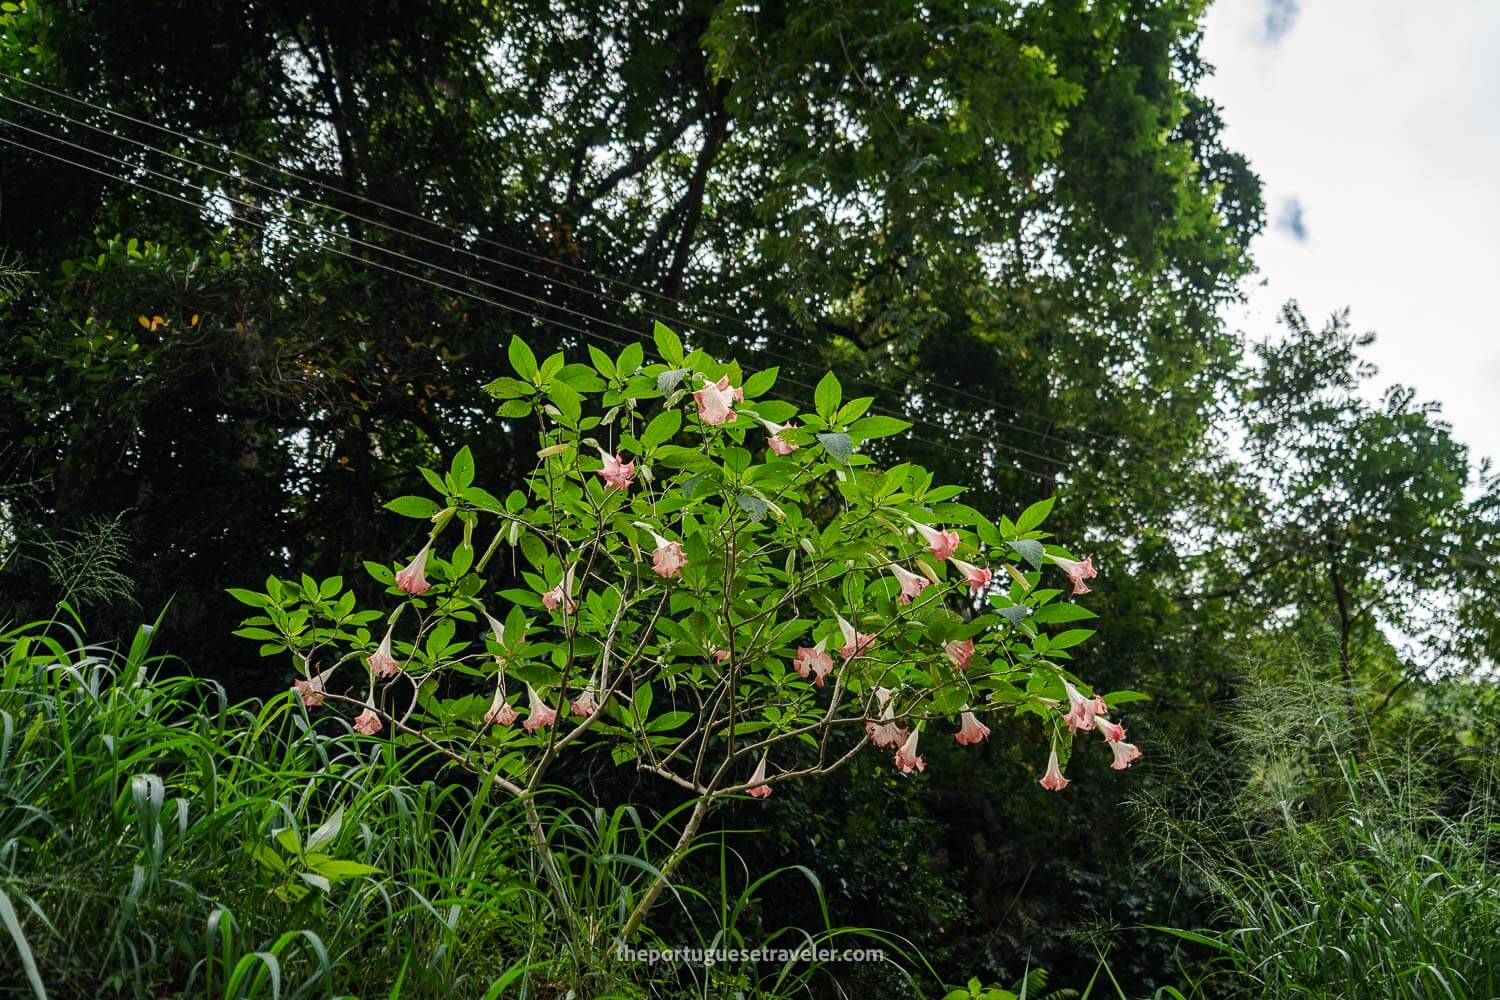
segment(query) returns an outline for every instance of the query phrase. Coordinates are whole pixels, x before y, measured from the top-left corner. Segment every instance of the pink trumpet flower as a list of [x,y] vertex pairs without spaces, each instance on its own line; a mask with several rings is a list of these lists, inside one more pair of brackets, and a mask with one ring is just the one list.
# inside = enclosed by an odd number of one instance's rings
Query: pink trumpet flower
[[1106,718],[1096,715],[1095,724],[1107,743],[1118,743],[1124,741],[1126,734],[1125,727]]
[[1055,747],[1050,752],[1047,768],[1043,778],[1039,782],[1044,789],[1051,791],[1060,791],[1067,787],[1069,780],[1062,775]]
[[1129,767],[1131,762],[1141,757],[1141,752],[1136,745],[1120,741],[1108,743],[1113,752],[1114,758],[1110,766],[1117,770],[1123,770]]
[[945,651],[956,670],[966,670],[969,666],[975,650],[973,639],[949,641],[945,646]]
[[707,425],[715,426],[734,421],[737,417],[732,407],[738,395],[742,399],[742,390],[728,390],[727,377],[720,380],[721,384],[708,383],[701,389],[694,392],[693,396],[698,408],[698,417]]
[[826,639],[819,641],[815,647],[799,647],[793,665],[803,679],[811,677],[814,686],[823,687],[825,676],[834,668],[831,656],[825,651]]
[[727,661],[731,658],[732,654],[729,650],[718,649],[717,647],[710,645],[708,649],[709,656],[717,663],[722,663]]
[[796,425],[790,422],[784,425],[778,425],[776,429],[768,439],[768,445],[772,452],[779,456],[786,456],[798,449],[799,445],[787,440],[781,436],[784,431],[792,428]]
[[878,722],[867,721],[865,726],[867,735],[874,746],[885,748],[900,746],[908,736],[907,731],[898,726],[894,721],[894,707],[891,700],[892,691],[885,688],[877,688],[875,692],[877,702],[882,711]]
[[627,489],[631,484],[635,470],[635,462],[623,462],[618,455],[609,455],[601,449],[600,454],[604,467],[596,472],[604,482],[606,490],[611,488],[623,490]]
[[367,663],[376,677],[385,678],[395,676],[400,670],[400,663],[392,656],[391,641],[391,629],[388,630],[376,652],[367,658]]
[[867,633],[860,633],[846,620],[841,616],[835,615],[845,643],[840,648],[841,656],[845,662],[859,655],[869,652],[875,646],[875,635]]
[[596,698],[595,687],[592,680],[577,699],[571,703],[570,708],[573,714],[582,718],[587,718],[593,715],[598,709],[599,705]]
[[916,753],[919,734],[919,729],[913,729],[895,755],[894,762],[896,767],[904,773],[909,773],[913,770],[925,771],[925,760]]
[[978,593],[988,586],[994,573],[988,568],[980,568],[955,557],[951,560],[953,565],[964,577],[973,593]]
[[503,687],[497,686],[492,702],[483,719],[485,725],[511,726],[517,719],[519,714],[508,703]]
[[522,727],[529,733],[534,733],[539,729],[552,726],[557,720],[557,711],[546,704],[532,686],[528,682],[526,686],[529,700],[529,714]]
[[656,546],[652,554],[653,571],[662,578],[667,579],[680,576],[682,567],[686,566],[688,562],[682,543],[671,541],[652,531]]
[[567,614],[572,614],[576,612],[577,606],[570,593],[573,579],[573,572],[571,568],[564,574],[563,580],[552,590],[543,594],[542,599],[545,609],[552,610],[565,605]]
[[1108,709],[1101,697],[1086,698],[1069,682],[1064,680],[1065,691],[1070,704],[1069,712],[1063,717],[1070,731],[1090,731],[1095,728],[1096,716],[1107,713]]
[[371,705],[367,703],[366,707],[356,718],[353,724],[353,729],[357,732],[367,735],[377,735],[383,727],[381,720]]
[[955,553],[960,544],[960,537],[956,532],[944,530],[913,521],[913,527],[924,539],[934,557],[939,561],[945,561]]
[[766,784],[768,755],[762,757],[750,779],[750,785],[747,789],[747,794],[753,797],[762,798],[768,797],[772,792],[771,786]]
[[306,680],[299,678],[293,681],[293,687],[297,692],[305,707],[312,708],[321,706],[326,701],[326,679],[332,673],[331,669]]
[[395,574],[395,582],[400,590],[413,595],[420,595],[424,593],[430,588],[431,584],[425,577],[425,569],[430,547],[430,541],[409,563]]
[[972,711],[964,709],[961,714],[961,728],[955,735],[955,740],[961,745],[975,745],[985,740],[990,736],[991,730],[986,725],[979,721]]
[[1097,573],[1092,564],[1092,555],[1081,561],[1072,560],[1049,554],[1046,559],[1062,568],[1069,578],[1073,586],[1073,595],[1079,595],[1091,592],[1089,587],[1083,581],[1096,577]]
[[897,599],[900,604],[907,605],[911,603],[913,598],[919,595],[931,583],[925,577],[911,572],[897,564],[893,563],[888,567],[900,585],[900,593]]

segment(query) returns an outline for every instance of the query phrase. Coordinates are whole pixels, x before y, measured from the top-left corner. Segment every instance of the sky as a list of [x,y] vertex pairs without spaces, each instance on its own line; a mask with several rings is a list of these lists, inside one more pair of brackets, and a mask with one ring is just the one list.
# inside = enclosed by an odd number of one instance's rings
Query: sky
[[1500,1],[1483,0],[1218,0],[1206,16],[1202,54],[1216,69],[1205,90],[1223,109],[1226,144],[1247,155],[1264,184],[1268,225],[1251,249],[1260,271],[1246,286],[1250,302],[1229,312],[1229,321],[1254,341],[1278,336],[1277,312],[1284,301],[1295,298],[1313,324],[1348,306],[1354,329],[1378,334],[1366,356],[1381,369],[1372,383],[1372,396],[1395,382],[1414,386],[1420,399],[1435,399],[1475,459],[1488,456],[1500,465],[1500,144]]

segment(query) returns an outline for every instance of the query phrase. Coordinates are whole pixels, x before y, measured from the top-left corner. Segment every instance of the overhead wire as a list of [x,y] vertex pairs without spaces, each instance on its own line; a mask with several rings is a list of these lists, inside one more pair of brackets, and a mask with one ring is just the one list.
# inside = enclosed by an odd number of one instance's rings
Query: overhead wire
[[[637,341],[628,341],[533,312],[426,276],[414,273],[291,233],[278,234],[289,240],[324,251],[450,292],[542,323],[560,328],[587,338],[596,338],[621,347]],[[124,177],[28,144],[1,134],[0,142],[76,167],[117,182],[124,183],[172,200],[202,212],[208,211],[211,206],[161,189],[129,177]],[[972,459],[972,454],[956,450],[952,446],[912,435],[914,443],[936,448],[963,459]],[[1046,483],[1056,483],[1056,477],[1016,463],[1009,463],[1009,467]],[[268,224],[237,216],[236,221],[264,231],[271,229]],[[1002,442],[991,442],[994,447],[1004,447]],[[7,124],[3,118],[0,124]]]
[[[542,308],[557,309],[579,317],[584,321],[601,324],[609,328],[621,331],[633,338],[638,338],[638,331],[606,319],[486,281],[465,272],[458,271],[375,244],[347,234],[329,230],[287,213],[269,210],[264,206],[222,192],[219,197],[254,212],[266,214],[369,249],[389,255],[413,266],[431,268],[452,275],[459,280],[483,286],[529,301]],[[246,183],[282,198],[344,215],[380,229],[406,236],[456,252],[473,253],[462,248],[444,244],[378,221],[351,214],[332,206],[266,185],[251,178],[243,177],[157,148],[128,136],[124,136],[0,93],[5,98],[26,107],[90,129],[103,135],[122,140],[190,166],[204,169],[230,180]],[[280,234],[289,240],[337,254],[356,262],[364,264],[502,309],[538,322],[551,325],[585,337],[596,337],[620,347],[633,341],[626,341],[509,304],[417,274],[375,261],[317,241],[298,237],[289,231]],[[152,187],[129,177],[123,177],[21,142],[0,136],[0,140],[14,146],[90,172],[118,182],[128,184],[157,195],[169,198],[201,212],[208,212],[213,206]],[[139,170],[179,185],[196,189],[192,182],[165,174],[152,168],[113,156],[61,137],[42,132],[0,117],[0,123],[119,164],[130,170]],[[981,445],[1033,456],[1049,463],[1056,461],[1054,456],[1043,455],[1000,442],[968,435],[978,441]],[[172,134],[208,145],[259,163],[264,163],[246,154],[237,154],[225,147],[137,119],[122,113],[116,113],[130,120],[146,124]],[[945,443],[933,441],[912,435],[913,441],[962,457],[969,457],[967,453],[958,451]],[[548,276],[533,270],[474,254],[480,259],[546,280]],[[1056,482],[1056,474],[1046,474],[1012,462],[1011,467],[1045,482]],[[265,231],[272,231],[269,225],[236,215],[236,223],[251,225]],[[451,229],[442,223],[393,208],[392,210],[440,228]],[[1421,547],[1410,547],[1434,558],[1451,559],[1452,553],[1440,553]],[[598,295],[606,300],[619,302],[595,291],[564,283],[564,287],[579,292]],[[1381,558],[1384,554],[1350,545],[1354,549],[1372,557]],[[785,380],[804,389],[815,388],[792,377]],[[918,418],[920,422],[947,432],[951,428]],[[586,270],[568,267],[602,280],[613,280]],[[289,176],[300,176],[293,172],[271,165],[267,166]],[[79,99],[68,98],[99,110],[110,111]],[[333,189],[362,201],[370,201],[361,196]],[[36,84],[31,84],[62,96],[67,96]],[[313,179],[307,180],[325,188],[329,187]],[[8,74],[0,71],[0,77],[15,79]],[[900,414],[890,414],[904,420],[909,418]],[[1063,443],[1074,444],[1063,439],[1052,438]],[[537,258],[551,262],[549,258]]]
[[[412,256],[353,235],[333,231],[286,212],[281,212],[222,192],[219,197],[250,211],[280,218],[294,225],[314,230],[419,267],[426,267],[507,295],[512,295],[543,307],[556,309],[577,317],[582,321],[597,323],[635,337],[638,331],[602,317],[580,311],[569,306],[548,301],[507,286],[502,286],[464,272]],[[872,411],[934,428],[946,434],[975,441],[982,447],[992,447],[1022,455],[1050,464],[1056,461],[1055,457],[1005,442],[983,437],[920,417],[897,413],[880,407],[871,407]],[[37,136],[110,161],[131,170],[140,170],[160,179],[185,187],[196,188],[191,182],[60,137],[0,117],[0,125],[8,125]],[[813,385],[789,375],[785,380],[811,392]],[[1028,469],[1031,474],[1050,480],[1054,477]],[[160,153],[164,152],[147,145],[148,149]],[[268,189],[281,196],[286,193]]]
[[[79,105],[183,140],[215,149],[231,157],[306,183],[340,196],[446,231],[461,239],[468,238],[558,268],[674,304],[681,311],[683,302],[650,288],[574,265],[474,232],[467,232],[451,225],[339,187],[317,178],[201,137],[104,106],[20,76],[0,71],[0,78],[7,79]],[[1051,423],[1050,417],[917,374],[915,380],[926,387],[950,392],[988,406]],[[756,330],[741,318],[699,305],[702,312],[741,326],[746,334],[759,340],[766,337],[765,331]],[[1112,441],[1139,448],[1144,444],[1118,434],[1105,434],[1086,427],[1073,428],[1096,439]],[[324,204],[326,208],[416,239],[425,239],[416,234]],[[447,248],[501,266],[515,266],[450,243]],[[1010,429],[1059,441],[1071,447],[1077,443],[1012,423]],[[689,328],[712,334],[716,332],[695,324],[683,317],[664,316]],[[764,352],[789,363],[802,362],[765,347]],[[563,283],[574,290],[610,298],[597,291]],[[527,272],[548,280],[556,280],[535,271]],[[24,103],[1,93],[0,97]]]

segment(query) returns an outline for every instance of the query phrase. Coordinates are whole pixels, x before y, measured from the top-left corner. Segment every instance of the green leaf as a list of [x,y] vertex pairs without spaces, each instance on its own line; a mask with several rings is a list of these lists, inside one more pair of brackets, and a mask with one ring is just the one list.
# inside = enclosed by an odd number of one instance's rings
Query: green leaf
[[869,439],[889,436],[906,431],[912,426],[909,422],[891,416],[877,415],[856,420],[850,427],[850,434],[856,438]]
[[666,442],[680,429],[683,420],[681,412],[675,409],[670,409],[657,414],[649,423],[640,437],[640,443],[645,448],[652,448]]
[[450,466],[450,476],[453,480],[457,490],[461,491],[472,484],[474,476],[474,462],[470,448],[466,444],[456,453]]
[[830,456],[842,464],[848,464],[853,454],[853,442],[848,434],[840,433],[825,433],[817,433],[816,438]]
[[777,379],[779,372],[778,366],[756,372],[747,378],[742,386],[743,392],[747,400],[758,397],[771,389]]
[[1017,533],[1025,533],[1031,531],[1042,523],[1050,512],[1055,502],[1056,497],[1052,497],[1037,502],[1028,507],[1019,517],[1016,522]]
[[264,595],[241,588],[227,588],[227,593],[242,603],[253,607],[262,608],[266,606],[267,600]]
[[842,389],[837,377],[831,372],[827,372],[816,386],[814,394],[814,401],[816,412],[828,422],[832,423],[842,398]]
[[310,835],[306,843],[306,850],[310,852],[317,850],[330,843],[338,836],[343,824],[343,808],[339,807],[333,814]]
[[1045,552],[1044,546],[1037,540],[1021,540],[1009,543],[1012,549],[1035,568],[1041,569]]
[[621,377],[630,375],[637,371],[641,366],[644,360],[644,348],[638,343],[630,343],[623,348],[616,363],[616,370]]
[[530,382],[535,380],[539,372],[538,365],[535,356],[529,346],[517,336],[513,336],[508,346],[508,357],[513,369],[523,379]]
[[770,506],[765,500],[750,493],[741,493],[736,496],[736,501],[739,507],[755,522],[763,521],[770,512]]
[[674,368],[661,372],[657,377],[656,386],[658,392],[665,394],[674,391],[685,377],[691,374],[691,369],[683,368]]
[[420,519],[429,520],[443,509],[436,503],[430,499],[414,496],[402,496],[385,503],[384,508],[403,516]]
[[1040,623],[1047,624],[1059,624],[1074,621],[1090,619],[1097,617],[1095,613],[1080,605],[1071,603],[1048,604],[1036,611],[1035,620]]
[[1134,702],[1151,700],[1149,695],[1141,692],[1130,690],[1122,690],[1103,695],[1104,702],[1112,708],[1117,706]]
[[653,339],[659,353],[665,362],[674,367],[682,367],[684,352],[682,341],[676,333],[659,321],[654,323],[653,334]]
[[505,418],[520,418],[530,415],[533,409],[532,404],[523,400],[511,400],[501,405],[498,409],[498,415]]
[[590,343],[588,349],[591,360],[596,370],[607,378],[613,379],[616,375],[616,367],[613,360],[604,352]]
[[1063,649],[1078,645],[1086,640],[1094,634],[1096,630],[1088,629],[1071,629],[1049,637],[1049,649]]

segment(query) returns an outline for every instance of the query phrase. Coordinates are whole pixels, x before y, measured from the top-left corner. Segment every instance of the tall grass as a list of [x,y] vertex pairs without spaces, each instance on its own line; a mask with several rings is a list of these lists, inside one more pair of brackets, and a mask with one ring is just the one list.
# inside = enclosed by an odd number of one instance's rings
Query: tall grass
[[[545,810],[551,841],[565,860],[566,914],[543,888],[518,810],[417,752],[353,734],[324,710],[315,719],[291,696],[231,705],[212,682],[161,675],[150,650],[153,628],[142,628],[123,653],[97,649],[55,624],[0,633],[0,989],[43,996],[501,997],[798,996],[838,991],[832,970],[815,961],[688,968],[624,963],[616,958],[619,932],[670,838],[671,816],[649,823],[632,807],[603,810],[565,799]],[[767,928],[763,898],[780,891],[822,892],[811,871],[787,869],[753,882],[730,877],[738,859],[710,837],[693,849],[716,852],[722,876],[712,888],[675,885],[659,909],[697,947],[782,947],[859,938],[861,946],[885,946],[905,996],[919,991],[893,959],[916,961],[897,941],[831,925],[811,929]],[[638,945],[664,944],[648,928]]]
[[1354,699],[1305,658],[1262,665],[1230,719],[1216,767],[1183,766],[1175,785],[1205,790],[1186,806],[1170,798],[1140,803],[1146,833],[1167,860],[1207,887],[1219,909],[1218,930],[1172,931],[1209,957],[1193,967],[1180,995],[1412,1000],[1500,997],[1500,862],[1493,756],[1480,753],[1480,765],[1460,770],[1453,761],[1454,742],[1412,720],[1382,729],[1348,711]]

